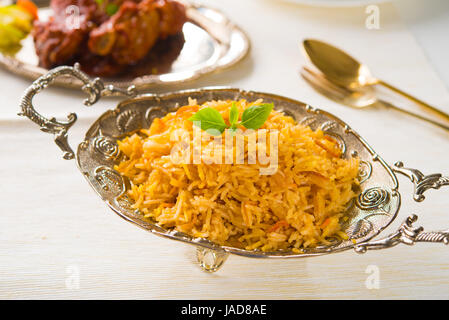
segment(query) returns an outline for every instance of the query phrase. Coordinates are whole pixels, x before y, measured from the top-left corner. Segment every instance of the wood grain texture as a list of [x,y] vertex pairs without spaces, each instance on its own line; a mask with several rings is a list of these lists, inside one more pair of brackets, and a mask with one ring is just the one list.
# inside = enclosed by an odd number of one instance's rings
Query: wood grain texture
[[[260,260],[232,256],[217,274],[205,274],[194,262],[194,247],[153,236],[125,222],[108,209],[90,188],[72,161],[63,160],[50,135],[43,133],[29,120],[17,117],[18,98],[29,83],[0,70],[3,102],[0,111],[0,135],[6,143],[2,144],[0,161],[2,170],[0,192],[0,299],[30,298],[49,299],[57,298],[110,299],[291,299],[324,298],[328,299],[449,298],[449,248],[438,244],[418,244],[412,247],[403,245],[387,250],[369,252],[361,256],[351,251],[332,255],[298,260]],[[221,1],[205,1],[222,9],[247,31],[252,41],[252,55],[233,69],[174,89],[212,85],[226,85],[281,94],[304,101],[333,113],[345,120],[357,131],[390,163],[400,160],[427,173],[440,172],[448,174],[447,160],[449,141],[447,134],[434,127],[384,109],[360,111],[342,107],[318,95],[298,77],[298,69],[305,62],[298,48],[300,41],[306,37],[324,39],[344,48],[369,64],[378,75],[449,112],[449,95],[411,36],[397,17],[394,7],[387,4],[381,6],[381,30],[368,30],[364,28],[365,8],[328,10],[288,4],[277,1],[235,0]],[[73,146],[80,140],[90,124],[103,112],[113,106],[117,100],[105,100],[89,109],[81,106],[82,94],[60,89],[50,89],[36,99],[36,107],[46,115],[64,116],[70,112],[77,112],[79,119],[68,135]],[[448,201],[449,188],[429,191],[425,201],[419,204],[412,201],[410,183],[401,178],[402,208],[398,218],[386,232],[394,230],[407,215],[414,213],[419,215],[418,223],[428,230],[449,228]],[[365,272],[370,265],[378,266],[380,274],[379,289],[367,289],[365,283],[369,275]],[[74,270],[79,273],[79,289],[70,285]]]

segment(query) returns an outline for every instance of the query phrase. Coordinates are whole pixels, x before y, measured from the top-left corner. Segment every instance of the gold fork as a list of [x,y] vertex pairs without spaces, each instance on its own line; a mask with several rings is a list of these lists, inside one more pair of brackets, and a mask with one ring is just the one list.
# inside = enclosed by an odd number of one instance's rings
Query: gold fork
[[422,116],[401,108],[397,107],[390,103],[381,99],[377,98],[376,94],[373,88],[369,87],[362,90],[353,90],[339,86],[327,80],[325,76],[317,72],[313,71],[307,67],[303,67],[300,73],[304,80],[312,86],[315,90],[334,101],[341,104],[355,108],[364,108],[382,105],[384,106],[414,117],[432,124],[449,131],[449,127],[431,119]]

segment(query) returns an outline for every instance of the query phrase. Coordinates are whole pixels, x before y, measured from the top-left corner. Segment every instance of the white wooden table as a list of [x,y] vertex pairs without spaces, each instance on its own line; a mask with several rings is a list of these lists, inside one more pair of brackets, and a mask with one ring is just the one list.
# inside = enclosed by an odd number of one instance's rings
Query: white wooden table
[[449,2],[445,0],[433,0],[428,2],[417,0],[394,0],[394,4],[398,10],[399,14],[409,29],[413,34],[426,55],[429,61],[437,73],[445,83],[447,88],[449,88],[449,65],[446,53],[449,51],[449,43],[446,32],[449,28]]
[[[0,298],[19,299],[81,298],[90,299],[134,298],[218,299],[379,298],[449,298],[449,248],[439,244],[419,244],[413,247],[403,245],[387,250],[369,252],[362,256],[350,251],[333,255],[299,260],[257,260],[232,256],[217,274],[207,274],[195,265],[193,247],[155,237],[125,222],[111,212],[93,192],[77,169],[74,161],[63,160],[50,135],[42,133],[29,120],[17,117],[19,97],[30,82],[0,70],[1,103],[0,114],[1,157],[0,212]],[[365,29],[365,8],[341,9],[323,9],[294,5],[272,0],[212,0],[204,2],[222,9],[247,31],[252,40],[251,56],[232,69],[180,87],[163,88],[157,91],[215,85],[225,85],[276,93],[304,101],[333,113],[343,119],[370,142],[374,149],[390,163],[400,160],[427,173],[438,172],[449,174],[448,158],[449,134],[419,121],[387,110],[354,110],[340,106],[315,93],[298,75],[299,68],[305,62],[299,50],[299,42],[306,37],[324,39],[346,49],[371,66],[375,74],[449,112],[449,94],[413,37],[398,17],[395,7],[391,4],[380,5],[381,27],[378,31]],[[81,105],[83,94],[63,89],[50,89],[35,100],[42,114],[63,117],[70,112],[76,112],[80,118],[69,134],[72,146],[80,141],[87,128],[98,116],[118,102],[111,99],[100,102],[90,109]],[[398,218],[386,232],[394,230],[406,216],[416,212],[420,217],[419,222],[428,230],[449,228],[448,203],[449,188],[428,192],[425,203],[414,203],[411,197],[412,185],[400,177],[403,205]],[[401,100],[401,105],[411,107]]]

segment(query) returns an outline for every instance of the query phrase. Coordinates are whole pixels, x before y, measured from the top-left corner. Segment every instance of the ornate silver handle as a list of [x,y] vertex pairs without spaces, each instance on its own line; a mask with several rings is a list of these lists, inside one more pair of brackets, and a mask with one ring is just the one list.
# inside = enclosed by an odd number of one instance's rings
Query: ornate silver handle
[[[423,227],[413,227],[413,223],[417,221],[418,217],[415,215],[411,215],[401,224],[397,231],[382,239],[365,242],[355,245],[354,250],[359,253],[365,253],[367,250],[387,248],[395,246],[401,243],[409,245],[413,245],[417,242],[433,242],[449,244],[449,230],[425,232]],[[402,162],[397,162],[393,167],[394,172],[402,174],[409,178],[414,185],[414,193],[413,197],[415,201],[420,202],[426,198],[423,193],[429,189],[438,189],[442,186],[449,185],[449,177],[443,177],[442,174],[436,174],[424,175],[420,170],[409,168],[405,168]]]
[[424,227],[413,227],[413,223],[417,221],[418,217],[415,215],[411,215],[401,224],[397,231],[382,239],[361,243],[354,246],[354,250],[359,253],[364,253],[368,250],[377,249],[382,249],[392,247],[402,243],[409,245],[413,245],[417,242],[433,242],[449,244],[449,229],[442,231],[424,232]]
[[425,175],[420,171],[416,169],[409,168],[405,168],[401,161],[395,163],[393,167],[393,171],[404,175],[409,178],[414,185],[414,193],[413,197],[415,201],[419,202],[423,201],[426,197],[422,194],[429,189],[438,189],[442,186],[449,185],[449,177],[445,177],[440,174],[435,174]]
[[26,90],[20,102],[21,111],[18,115],[27,117],[38,125],[42,131],[53,134],[55,142],[64,153],[63,158],[67,160],[74,158],[74,153],[67,140],[67,132],[77,119],[76,113],[70,113],[67,117],[68,121],[60,122],[53,117],[49,119],[44,117],[35,110],[32,101],[33,97],[38,93],[47,87],[59,76],[68,75],[77,78],[83,82],[82,90],[90,96],[83,101],[86,106],[90,106],[97,102],[103,96],[120,95],[135,96],[137,92],[133,85],[124,90],[116,88],[111,85],[105,86],[103,82],[98,78],[91,80],[85,73],[81,71],[78,62],[73,67],[69,66],[62,66],[53,69],[33,82],[31,86]]

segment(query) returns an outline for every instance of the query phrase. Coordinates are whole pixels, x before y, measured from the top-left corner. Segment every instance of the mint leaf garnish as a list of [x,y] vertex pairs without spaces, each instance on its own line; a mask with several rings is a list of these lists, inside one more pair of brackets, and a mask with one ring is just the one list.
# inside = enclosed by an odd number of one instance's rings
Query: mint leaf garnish
[[239,112],[235,102],[233,102],[233,103],[230,110],[229,115],[229,121],[231,125],[231,127],[233,127],[237,124],[239,117]]
[[218,135],[217,132],[222,133],[227,127],[221,115],[217,110],[213,108],[208,107],[202,109],[197,112],[191,117],[188,120],[193,122],[194,125],[201,128],[202,130],[206,131],[209,129],[216,129],[213,135]]
[[245,128],[250,129],[254,129],[254,130],[259,128],[264,124],[268,117],[274,106],[272,103],[266,104],[256,105],[249,108],[245,109],[242,115],[242,120],[240,124],[244,126]]
[[197,112],[191,117],[188,120],[193,122],[194,125],[214,136],[220,135],[225,129],[230,128],[232,136],[240,125],[248,129],[258,129],[264,124],[268,117],[274,106],[272,103],[253,106],[244,110],[241,122],[238,122],[239,116],[238,109],[234,101],[229,112],[229,118],[230,126],[227,126],[221,114],[216,109],[209,107],[203,108]]

